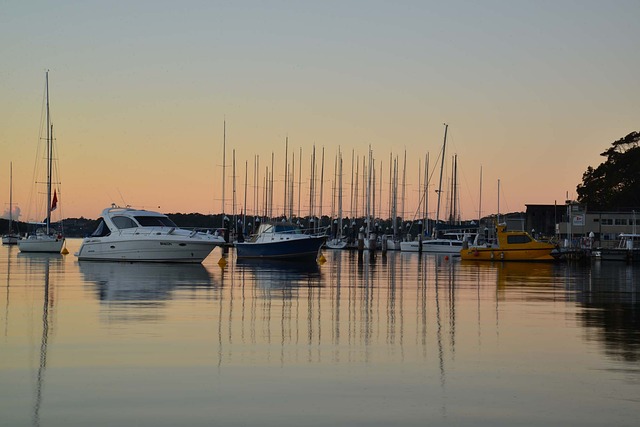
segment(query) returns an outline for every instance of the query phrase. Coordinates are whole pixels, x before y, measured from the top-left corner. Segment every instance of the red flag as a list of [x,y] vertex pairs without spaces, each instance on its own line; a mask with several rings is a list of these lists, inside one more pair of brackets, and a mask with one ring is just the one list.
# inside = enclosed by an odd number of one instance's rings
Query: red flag
[[55,189],[52,201],[51,210],[52,211],[54,211],[57,207],[58,198],[57,197],[57,193]]

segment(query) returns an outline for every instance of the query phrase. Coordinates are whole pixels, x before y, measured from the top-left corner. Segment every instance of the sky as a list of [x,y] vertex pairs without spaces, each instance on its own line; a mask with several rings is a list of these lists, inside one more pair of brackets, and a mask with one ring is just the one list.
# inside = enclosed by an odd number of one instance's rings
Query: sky
[[[274,212],[283,211],[285,164],[291,165],[295,177],[294,212],[308,213],[311,152],[316,149],[316,179],[320,181],[322,150],[325,154],[323,181],[314,187],[323,194],[322,213],[329,214],[337,209],[332,200],[337,149],[343,152],[343,210],[347,216],[355,210],[349,194],[353,185],[352,157],[361,163],[371,147],[377,171],[378,206],[388,214],[389,158],[398,158],[401,169],[406,151],[405,217],[416,216],[424,158],[429,154],[429,212],[434,218],[445,122],[448,126],[444,184],[451,181],[451,156],[458,156],[458,191],[462,218],[524,210],[526,204],[561,204],[572,198],[585,170],[604,161],[600,155],[614,141],[640,128],[640,56],[638,52],[640,5],[639,1],[322,1],[9,1],[0,2],[0,212],[9,209],[9,163],[13,162],[13,203],[21,210],[21,220],[35,219],[34,172],[40,140],[45,73],[49,69],[49,89],[59,168],[60,210],[64,217],[95,218],[112,203],[168,212],[232,213],[235,153],[236,211],[243,210],[247,178],[247,212],[254,211],[254,188],[262,187],[273,155]],[[285,158],[285,142],[288,137],[288,163]],[[298,197],[298,174],[303,192]]]

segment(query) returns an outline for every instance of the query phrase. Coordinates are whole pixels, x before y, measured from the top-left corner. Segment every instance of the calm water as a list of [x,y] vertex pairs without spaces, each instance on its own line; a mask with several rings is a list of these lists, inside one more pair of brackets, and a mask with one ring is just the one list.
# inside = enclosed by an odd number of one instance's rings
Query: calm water
[[327,262],[318,268],[292,264],[236,263],[232,251],[224,270],[217,264],[223,252],[217,248],[203,264],[191,266],[78,262],[73,255],[81,241],[70,239],[68,256],[20,254],[17,248],[0,248],[0,426],[239,426],[582,425],[637,425],[640,414],[640,268],[619,264],[597,264],[587,268],[563,265],[469,264],[439,256],[393,253],[359,262],[356,253],[324,251]]

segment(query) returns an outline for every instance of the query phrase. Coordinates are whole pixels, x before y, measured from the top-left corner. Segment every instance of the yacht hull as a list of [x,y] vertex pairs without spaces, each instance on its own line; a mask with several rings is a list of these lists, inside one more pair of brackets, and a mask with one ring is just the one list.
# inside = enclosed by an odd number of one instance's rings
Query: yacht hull
[[496,261],[554,261],[557,259],[551,254],[555,247],[539,247],[541,248],[521,249],[479,248],[474,248],[464,249],[460,251],[460,255],[463,260]]
[[201,263],[221,242],[189,239],[171,239],[165,236],[157,239],[150,238],[120,240],[104,238],[86,238],[76,256],[80,260],[109,261],[169,262],[184,263]]
[[296,260],[315,261],[318,257],[319,252],[326,239],[322,236],[316,237],[311,236],[303,238],[286,240],[278,240],[262,242],[244,242],[235,244],[237,258],[289,259]]

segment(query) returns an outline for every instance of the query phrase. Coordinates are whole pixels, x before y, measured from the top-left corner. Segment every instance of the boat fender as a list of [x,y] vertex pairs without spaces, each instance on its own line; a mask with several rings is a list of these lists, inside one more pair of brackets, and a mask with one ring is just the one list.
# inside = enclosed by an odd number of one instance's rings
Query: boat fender
[[504,252],[501,252],[500,255],[500,259],[503,260],[504,258]]
[[490,257],[493,261],[494,257],[494,253],[492,251],[490,254]]
[[473,253],[474,256],[477,257],[479,256],[479,252],[478,250],[474,250]]

